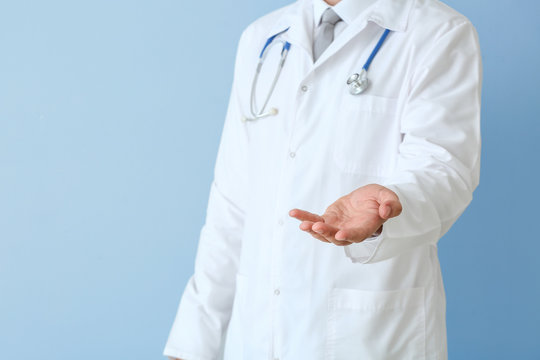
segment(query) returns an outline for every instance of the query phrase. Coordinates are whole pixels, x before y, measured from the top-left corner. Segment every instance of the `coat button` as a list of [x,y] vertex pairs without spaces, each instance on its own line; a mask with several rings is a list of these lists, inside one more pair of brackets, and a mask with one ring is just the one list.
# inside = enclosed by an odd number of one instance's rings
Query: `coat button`
[[301,88],[301,89],[303,92],[307,92],[308,88],[308,86],[307,85],[303,85]]
[[296,154],[294,153],[296,152],[291,151],[289,154],[290,157],[293,158],[294,158]]
[[274,293],[276,296],[280,294],[280,290],[279,289],[275,289],[274,292]]

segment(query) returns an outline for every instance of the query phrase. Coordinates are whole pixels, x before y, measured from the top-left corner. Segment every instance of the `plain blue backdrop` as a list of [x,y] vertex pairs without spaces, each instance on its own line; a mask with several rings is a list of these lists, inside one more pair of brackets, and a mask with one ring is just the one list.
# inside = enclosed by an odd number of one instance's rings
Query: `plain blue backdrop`
[[[158,0],[148,1],[3,1],[0,8],[0,359],[160,359],[185,283],[191,274],[200,229],[203,224],[213,168],[227,104],[237,41],[245,26],[263,14],[289,3],[285,0],[187,1]],[[448,4],[469,17],[478,30],[483,54],[484,76],[482,125],[483,145],[481,182],[471,206],[439,244],[447,296],[449,359],[540,359],[540,248],[538,208],[540,83],[538,64],[540,49],[539,3],[531,0],[447,0]]]

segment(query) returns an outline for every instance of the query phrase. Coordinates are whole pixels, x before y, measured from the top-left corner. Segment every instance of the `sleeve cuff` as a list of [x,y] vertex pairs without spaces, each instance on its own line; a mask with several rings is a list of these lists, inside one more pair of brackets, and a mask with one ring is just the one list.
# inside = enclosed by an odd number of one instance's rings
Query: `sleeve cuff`
[[344,246],[344,250],[347,257],[354,263],[367,263],[372,258],[383,239],[384,229],[383,225],[383,231],[377,236],[368,238],[363,241],[359,243],[355,243],[348,245]]

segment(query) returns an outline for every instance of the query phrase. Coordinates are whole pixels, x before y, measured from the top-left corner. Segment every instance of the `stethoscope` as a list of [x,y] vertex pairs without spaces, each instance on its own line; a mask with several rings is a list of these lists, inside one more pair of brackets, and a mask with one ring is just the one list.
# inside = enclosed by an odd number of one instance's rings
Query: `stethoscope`
[[284,30],[268,38],[260,54],[254,77],[252,83],[250,99],[250,110],[253,118],[249,118],[245,116],[242,117],[242,121],[254,120],[277,114],[278,112],[277,108],[273,107],[268,112],[263,112],[270,98],[285,62],[288,53],[291,45],[289,42],[278,39],[278,41],[282,43],[281,58],[278,64],[278,67],[269,91],[262,108],[258,111],[255,102],[255,98],[256,86],[259,75],[267,53],[267,49],[271,48],[271,45],[278,43],[273,41],[275,38],[289,29],[289,27]]
[[[289,29],[289,27],[284,30],[268,38],[260,54],[254,77],[252,83],[250,99],[250,109],[252,117],[242,116],[242,121],[251,121],[278,114],[278,108],[272,107],[269,111],[265,112],[264,111],[272,94],[288,54],[291,44],[287,41],[278,39],[277,42],[273,42],[275,38]],[[269,91],[263,104],[262,108],[258,111],[255,101],[256,84],[268,50],[273,44],[277,44],[278,42],[282,42],[281,58],[278,64],[278,67]],[[352,74],[347,80],[347,85],[349,85],[349,92],[353,95],[358,95],[364,92],[369,87],[368,75],[367,75],[369,67],[391,30],[385,29],[360,72]]]

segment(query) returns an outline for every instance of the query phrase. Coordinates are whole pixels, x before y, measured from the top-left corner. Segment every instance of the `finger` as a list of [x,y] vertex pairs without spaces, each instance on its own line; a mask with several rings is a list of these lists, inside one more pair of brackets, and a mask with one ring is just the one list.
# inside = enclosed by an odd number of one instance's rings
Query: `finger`
[[379,207],[379,216],[384,219],[386,220],[397,216],[402,212],[402,206],[400,202],[395,200],[390,200],[383,202]]
[[352,242],[347,239],[348,240],[339,240],[334,237],[327,237],[326,239],[330,240],[328,241],[338,246],[344,246],[352,244]]
[[338,228],[327,223],[320,221],[316,221],[312,226],[312,230],[328,238],[328,237],[332,237],[333,238],[335,233],[339,230]]
[[321,235],[324,236],[327,241],[339,246],[343,246],[351,244],[352,242],[345,240],[340,240],[335,238],[335,234],[339,231],[339,229],[327,223],[317,222],[312,225],[312,230]]
[[380,205],[379,208],[379,216],[385,220],[399,215],[402,211],[402,206],[396,193],[391,190],[387,188],[380,189],[378,196],[378,201]]
[[377,230],[371,231],[363,227],[356,228],[340,229],[335,235],[336,240],[347,241],[351,242],[356,243],[360,242],[364,240]]
[[[309,233],[318,240],[329,243],[332,243],[339,246],[343,246],[353,244],[349,241],[336,240],[333,235],[338,231],[338,229],[326,223],[319,222],[315,222],[305,220],[299,225],[300,229]],[[313,225],[316,224],[316,226]]]
[[336,240],[334,237],[330,242],[338,246],[344,246],[352,244],[354,242],[342,240]]
[[332,243],[339,246],[343,246],[352,244],[353,243],[349,241],[345,241],[337,240],[333,237],[327,237],[320,234],[312,230],[308,230],[309,233],[314,237],[319,240],[324,241],[322,242]]
[[296,218],[300,220],[313,221],[311,222],[323,221],[324,223],[324,219],[320,216],[318,215],[305,210],[297,209],[296,208],[289,211],[289,216]]
[[[348,241],[344,241],[336,240],[331,234],[335,233],[338,229],[331,229],[327,227],[323,230],[320,228],[321,224],[325,226],[328,224],[317,222],[319,230],[317,231],[313,230],[313,222],[305,221],[300,224],[300,228],[305,231],[309,232],[312,236],[321,241],[329,243],[334,243],[335,245],[342,246],[352,244]],[[323,232],[326,234],[324,236]]]
[[323,236],[317,233],[312,230],[307,231],[315,238],[323,242],[330,243],[330,241]]
[[339,229],[327,223],[319,222],[315,222],[312,227],[312,230],[324,237],[327,241],[333,243],[337,245],[342,245],[342,242],[335,239],[334,235]]
[[306,221],[302,221],[299,226],[300,229],[305,231],[312,230],[312,227],[313,223],[314,222],[305,220]]
[[313,222],[309,221],[301,221],[303,222],[299,225],[300,229],[309,233],[314,237],[317,239],[328,243],[329,241],[323,236],[312,230],[312,228]]
[[379,216],[383,219],[388,219],[390,216],[392,212],[392,208],[390,204],[386,203],[382,203],[384,204],[380,204],[379,209]]

